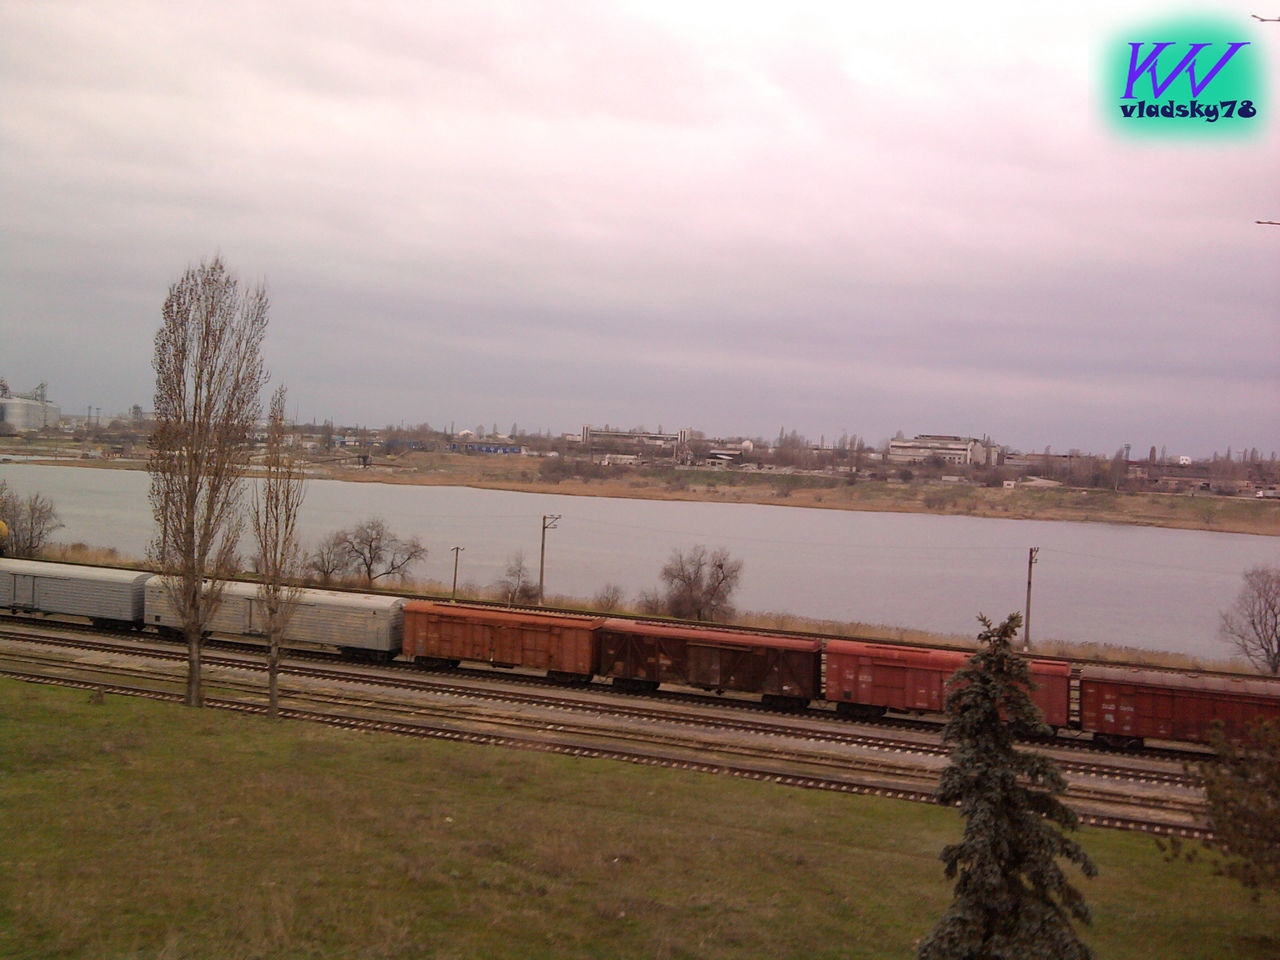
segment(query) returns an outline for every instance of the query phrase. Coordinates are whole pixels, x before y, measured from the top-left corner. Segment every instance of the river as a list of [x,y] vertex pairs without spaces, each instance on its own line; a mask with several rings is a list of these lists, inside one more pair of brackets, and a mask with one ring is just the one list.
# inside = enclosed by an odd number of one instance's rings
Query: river
[[[511,555],[520,550],[536,578],[542,515],[563,517],[547,535],[546,593],[590,597],[609,581],[620,585],[628,598],[659,583],[659,570],[675,548],[724,546],[745,564],[734,603],[743,610],[786,611],[814,618],[893,625],[972,637],[979,611],[998,619],[1024,606],[1028,547],[1040,547],[1034,575],[1032,639],[1108,643],[1223,659],[1231,650],[1217,638],[1219,611],[1229,608],[1240,588],[1242,571],[1257,565],[1280,565],[1280,538],[1120,525],[829,510],[763,505],[577,497],[446,487],[310,480],[299,526],[306,546],[342,527],[379,515],[401,536],[418,536],[430,551],[413,575],[450,583],[455,546],[461,546],[460,583],[490,584],[499,579]],[[153,530],[145,472],[0,462],[0,477],[21,494],[40,492],[54,501],[65,527],[54,536],[61,541],[114,546],[125,554],[142,556]]]

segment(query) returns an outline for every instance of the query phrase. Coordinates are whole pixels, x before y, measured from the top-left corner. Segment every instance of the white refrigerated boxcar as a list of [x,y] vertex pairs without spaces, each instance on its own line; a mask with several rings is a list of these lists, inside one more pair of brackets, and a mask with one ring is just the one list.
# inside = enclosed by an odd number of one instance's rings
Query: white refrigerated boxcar
[[[403,599],[394,597],[348,593],[315,589],[304,589],[299,592],[298,605],[285,631],[286,641],[320,644],[347,652],[388,659],[400,653],[403,634]],[[207,628],[208,632],[233,635],[266,636],[266,618],[256,583],[227,582],[220,606]],[[146,621],[148,625],[177,631],[181,626],[161,578],[157,575],[146,587]]]
[[145,583],[155,575],[146,572],[17,559],[0,559],[0,609],[81,616],[96,622],[141,626],[143,620]]

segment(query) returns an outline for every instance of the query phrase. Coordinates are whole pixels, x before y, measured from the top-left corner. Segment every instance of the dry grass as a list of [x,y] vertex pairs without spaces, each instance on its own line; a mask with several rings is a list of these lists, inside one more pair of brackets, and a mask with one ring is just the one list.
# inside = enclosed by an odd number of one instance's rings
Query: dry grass
[[[973,636],[938,633],[877,623],[822,620],[776,611],[738,612],[730,622],[735,625],[767,631],[789,631],[919,645],[971,648],[976,644]],[[1181,669],[1249,673],[1258,672],[1242,658],[1196,656],[1101,643],[1073,643],[1051,640],[1036,642],[1036,654],[1079,661],[1123,662]],[[67,562],[146,569],[148,565],[141,559],[121,554],[113,548],[92,547],[82,543],[50,545],[43,555],[45,559]],[[433,580],[379,581],[374,587],[378,591],[440,597],[449,596],[452,585]],[[464,601],[504,602],[505,596],[499,587],[460,583],[457,598]],[[554,593],[546,598],[547,606],[597,613],[589,599]],[[329,586],[358,590],[368,589],[363,577],[353,575],[332,581]],[[639,614],[634,604],[624,601],[608,613]],[[308,585],[321,586],[313,578]]]
[[606,479],[567,478],[558,482],[541,479],[541,459],[512,456],[468,456],[460,454],[416,453],[402,457],[391,466],[375,470],[361,470],[348,466],[316,466],[315,474],[340,479],[407,484],[456,485],[527,492],[648,499],[776,504],[837,509],[965,515],[984,517],[1119,523],[1280,536],[1280,503],[1240,497],[1115,492],[1108,490],[1060,488],[1011,490],[943,484],[860,481],[850,485],[843,476],[786,475],[769,472],[730,471],[622,473]]
[[148,569],[149,565],[141,558],[120,553],[116,548],[90,546],[80,542],[70,544],[56,543],[48,545],[41,555],[42,559],[55,561],[91,565],[122,567],[137,569]]
[[1153,651],[1102,643],[1069,643],[1061,641],[1037,641],[1034,648],[1036,654],[1079,661],[1122,662],[1190,670],[1216,671],[1238,673],[1257,673],[1250,663],[1241,658],[1218,658],[1170,652]]
[[[1011,490],[943,484],[861,481],[850,485],[844,476],[806,476],[750,471],[673,472],[672,476],[626,472],[601,480],[571,479],[551,483],[541,478],[542,459],[518,456],[474,456],[446,453],[411,453],[372,469],[361,469],[352,462],[311,464],[307,475],[359,482],[460,486],[528,492],[647,499],[753,503],[867,511],[954,514],[983,517],[1116,523],[1280,536],[1280,501],[1198,494],[1120,493],[1108,490],[1063,488]],[[145,469],[144,461],[58,461],[64,465],[111,469]]]

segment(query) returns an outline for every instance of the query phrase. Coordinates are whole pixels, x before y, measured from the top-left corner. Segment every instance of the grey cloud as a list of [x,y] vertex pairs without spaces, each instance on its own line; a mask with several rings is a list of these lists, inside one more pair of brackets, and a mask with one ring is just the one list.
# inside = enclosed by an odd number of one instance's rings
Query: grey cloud
[[1280,213],[1274,128],[1257,144],[1202,147],[1122,144],[1101,129],[1089,84],[1090,46],[1111,20],[1087,5],[1063,22],[994,7],[927,17],[905,32],[889,17],[829,24],[819,7],[787,20],[704,26],[649,5],[562,3],[533,6],[432,4],[379,12],[356,6],[247,5],[206,13],[172,5],[9,5],[0,16],[7,40],[0,162],[6,197],[0,308],[11,326],[5,353],[51,382],[69,410],[88,402],[124,408],[150,393],[147,357],[166,285],[192,260],[219,251],[249,279],[266,275],[274,298],[268,361],[303,408],[340,419],[526,423],[574,430],[583,421],[686,423],[714,431],[770,435],[782,424],[812,433],[971,430],[1019,444],[1110,448],[1142,431],[1171,434],[1152,441],[1211,447],[1232,427],[1280,438],[1277,380],[1280,230],[1251,223]]

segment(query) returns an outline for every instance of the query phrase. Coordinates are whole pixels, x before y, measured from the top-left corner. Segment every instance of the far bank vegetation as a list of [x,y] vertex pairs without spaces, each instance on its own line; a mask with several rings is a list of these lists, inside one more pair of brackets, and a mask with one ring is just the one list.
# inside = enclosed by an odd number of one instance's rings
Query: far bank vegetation
[[[889,439],[873,442],[855,435],[813,439],[781,428],[776,438],[713,440],[693,430],[680,448],[597,438],[587,445],[579,437],[523,430],[514,422],[505,433],[495,424],[452,432],[424,424],[375,430],[324,423],[292,425],[294,448],[306,459],[308,475],[379,482],[456,485],[583,495],[780,504],[824,508],[1123,523],[1280,536],[1280,462],[1275,451],[1226,447],[1191,463],[1161,447],[1096,454],[1069,451],[1017,452],[983,439],[981,462],[954,465],[935,455],[913,464],[889,461]],[[78,456],[98,465],[138,465],[151,425],[138,407],[133,416],[83,430],[71,437],[32,435],[2,441],[24,455]]]

